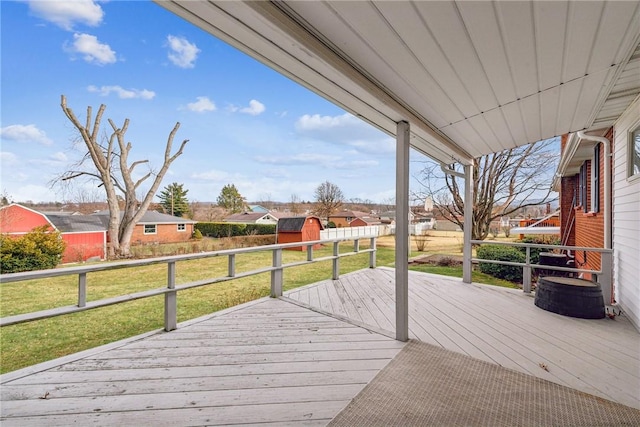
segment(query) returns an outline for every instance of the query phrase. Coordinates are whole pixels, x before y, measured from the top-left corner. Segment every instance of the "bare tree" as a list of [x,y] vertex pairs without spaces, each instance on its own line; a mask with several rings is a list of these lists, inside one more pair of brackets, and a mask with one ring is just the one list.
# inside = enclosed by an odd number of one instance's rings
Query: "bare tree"
[[[149,161],[140,159],[129,164],[128,156],[132,146],[130,142],[125,142],[125,137],[129,124],[129,118],[125,119],[122,127],[118,127],[112,120],[107,119],[112,131],[109,137],[100,138],[100,124],[107,105],[101,104],[94,119],[92,119],[92,108],[88,105],[85,125],[81,123],[67,104],[66,97],[61,95],[61,106],[64,113],[78,131],[86,147],[87,151],[79,162],[56,179],[54,183],[83,177],[99,181],[105,192],[109,211],[108,231],[110,238],[108,253],[109,257],[130,257],[130,241],[135,226],[147,210],[151,202],[172,162],[181,155],[188,140],[184,140],[176,152],[171,155],[173,140],[180,126],[179,121],[173,128],[166,143],[163,163],[157,173],[150,169],[142,178],[136,180],[132,177],[135,168]],[[136,196],[136,192],[145,181],[154,175],[150,188],[140,202]],[[119,196],[123,197],[124,203],[122,211],[119,202]]]
[[342,206],[344,201],[344,195],[338,186],[332,183],[325,181],[316,188],[315,193],[316,208],[315,213],[322,219],[328,220],[328,217]]
[[[542,205],[557,199],[551,188],[552,173],[555,170],[559,149],[554,138],[525,146],[483,156],[474,160],[473,171],[473,220],[472,239],[484,240],[489,233],[491,222],[503,216],[507,216],[524,207]],[[430,197],[433,201],[434,208],[460,227],[464,227],[464,180],[453,175],[443,173],[439,163],[427,162],[417,178],[421,188],[413,194],[416,198],[424,200]]]
[[291,196],[289,204],[289,209],[292,214],[297,214],[301,213],[301,201],[300,197],[296,194],[291,194]]

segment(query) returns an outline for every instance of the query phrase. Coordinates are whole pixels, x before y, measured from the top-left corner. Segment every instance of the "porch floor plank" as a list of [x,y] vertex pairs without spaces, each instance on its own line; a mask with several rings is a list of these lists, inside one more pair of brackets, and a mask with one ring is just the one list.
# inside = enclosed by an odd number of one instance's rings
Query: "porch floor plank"
[[[535,306],[533,297],[518,290],[475,284],[466,285],[458,279],[409,271],[409,321],[410,337],[454,351],[640,409],[640,334],[623,315],[612,319],[579,319],[550,313]],[[392,324],[384,329],[395,328],[395,317],[389,315],[395,311],[394,269],[382,267],[343,275],[338,281],[326,280],[301,289],[285,296],[304,302],[304,293],[315,287],[339,288],[353,299],[365,297],[366,302],[359,302],[359,308],[379,312],[368,315],[360,313],[364,323],[377,327],[381,326],[377,319],[385,318]],[[349,299],[344,298],[344,310],[350,313]]]
[[24,425],[215,425],[325,425],[357,395],[403,347],[404,343],[282,300],[267,298],[189,324],[169,333],[160,332],[140,340],[100,347],[86,355],[58,364],[50,362],[32,374],[10,373],[2,376],[0,422],[3,426]]

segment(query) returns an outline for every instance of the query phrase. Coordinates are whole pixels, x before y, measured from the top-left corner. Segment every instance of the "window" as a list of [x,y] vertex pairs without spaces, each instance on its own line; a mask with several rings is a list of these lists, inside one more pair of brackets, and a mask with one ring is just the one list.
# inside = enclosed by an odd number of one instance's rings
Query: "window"
[[600,156],[600,143],[594,147],[594,155],[592,160],[591,173],[591,212],[599,212],[600,192]]
[[178,232],[182,232],[186,231],[186,224],[177,224],[177,230]]
[[640,176],[640,124],[635,129],[631,131],[629,135],[628,162],[628,177]]
[[156,224],[145,224],[144,227],[144,233],[145,235],[150,234],[155,234],[157,233]]
[[583,211],[587,211],[587,164],[585,161],[581,166],[578,178],[578,205],[582,207]]

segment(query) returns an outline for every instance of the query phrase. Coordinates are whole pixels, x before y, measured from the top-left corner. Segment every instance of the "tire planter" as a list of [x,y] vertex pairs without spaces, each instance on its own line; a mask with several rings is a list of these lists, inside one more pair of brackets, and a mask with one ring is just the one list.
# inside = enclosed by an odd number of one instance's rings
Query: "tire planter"
[[582,279],[561,277],[542,277],[538,279],[535,295],[535,305],[544,310],[563,315],[572,317],[590,319],[599,319],[605,317],[605,311],[603,295],[601,286],[597,283]]

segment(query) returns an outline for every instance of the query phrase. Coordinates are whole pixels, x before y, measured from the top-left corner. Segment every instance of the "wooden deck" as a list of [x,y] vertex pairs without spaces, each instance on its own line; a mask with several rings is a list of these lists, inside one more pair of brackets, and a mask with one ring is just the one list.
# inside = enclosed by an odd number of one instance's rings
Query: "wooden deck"
[[[178,331],[151,333],[1,376],[0,422],[3,426],[26,425],[227,425],[232,424],[327,425],[405,345],[394,340],[394,269],[379,268],[363,270],[288,292],[283,299],[262,299],[180,325]],[[456,279],[410,272],[410,334],[414,338],[640,409],[640,335],[623,316],[615,319],[585,320],[556,315],[534,307],[533,298],[519,291],[483,285],[467,285]]]
[[296,425],[325,425],[404,347],[403,343],[281,300],[267,298],[223,312],[168,333],[155,333],[145,337],[112,344],[95,350],[2,376],[0,421],[2,426],[27,425],[36,426],[102,425],[157,426],[253,424]]
[[[410,337],[579,390],[640,409],[640,334],[624,316],[594,320],[572,318],[548,312],[535,306],[533,296],[525,294],[521,291],[484,285],[464,284],[460,280],[409,271],[409,283]],[[320,310],[349,318],[392,336],[395,326],[395,282],[393,269],[377,268],[345,275],[335,281],[329,280],[287,292],[287,297]]]

